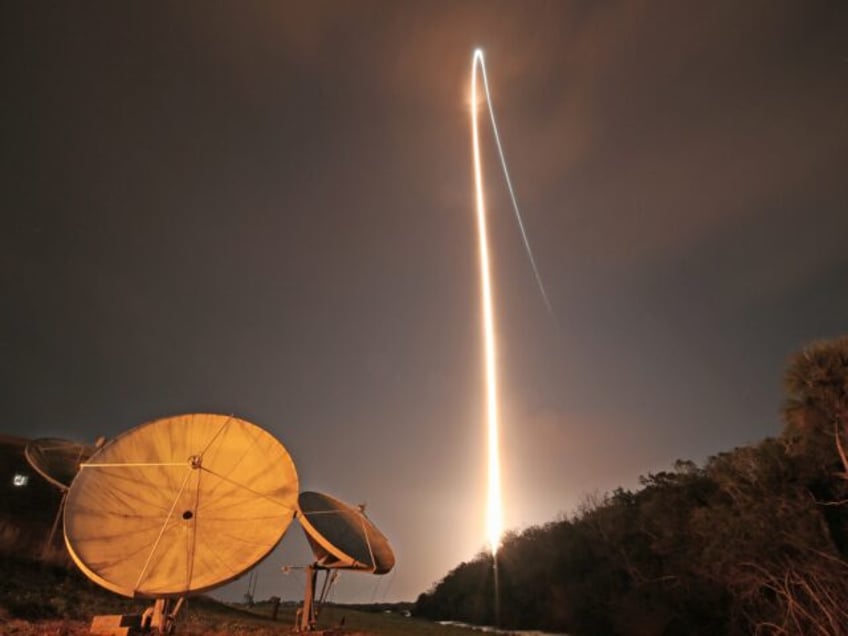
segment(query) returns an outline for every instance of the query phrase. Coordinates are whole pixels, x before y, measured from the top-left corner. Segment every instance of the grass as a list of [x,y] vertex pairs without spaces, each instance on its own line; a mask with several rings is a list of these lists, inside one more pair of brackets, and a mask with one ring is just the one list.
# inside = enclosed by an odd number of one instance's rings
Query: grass
[[349,609],[338,606],[324,607],[320,615],[319,626],[326,625],[336,625],[345,616],[344,628],[348,630],[382,636],[469,636],[471,630],[450,626],[443,626],[436,623],[414,618],[408,618],[398,614],[375,613]]
[[[0,559],[0,634],[7,636],[80,636],[87,634],[92,616],[107,614],[139,614],[151,603],[123,598],[98,587],[76,570],[60,566],[49,566],[35,561],[5,556]],[[280,607],[277,622],[270,619],[270,604],[261,602],[252,610],[224,604],[207,597],[190,598],[178,617],[178,635],[183,636],[274,636],[293,631],[296,607],[285,605]],[[395,613],[371,612],[340,606],[325,606],[319,618],[318,628],[350,636],[468,636],[469,630],[456,627],[444,626]]]
[[[398,613],[373,612],[337,605],[327,605],[322,608],[318,620],[318,629],[337,630],[344,634],[366,634],[376,636],[468,636],[472,630],[451,626],[445,626],[412,617],[405,617]],[[293,625],[295,620],[295,607],[280,607],[279,620],[287,625]],[[267,603],[259,603],[251,612],[266,617],[271,610]]]

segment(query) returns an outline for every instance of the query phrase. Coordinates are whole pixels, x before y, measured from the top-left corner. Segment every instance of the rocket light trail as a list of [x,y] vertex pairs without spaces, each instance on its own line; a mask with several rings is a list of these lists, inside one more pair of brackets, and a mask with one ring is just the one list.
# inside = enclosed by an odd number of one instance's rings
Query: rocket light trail
[[479,67],[493,133],[512,205],[536,282],[548,311],[553,317],[553,312],[532,253],[508,170],[494,114],[482,50],[477,48],[473,53],[471,80],[471,114],[476,213],[478,224],[484,352],[488,445],[488,471],[486,530],[491,554],[495,556],[500,545],[503,531],[503,516],[499,440],[499,425],[496,354],[493,298],[484,194],[480,153],[478,113],[477,71]]
[[488,444],[488,479],[486,524],[487,536],[491,553],[495,555],[500,544],[503,528],[503,516],[501,491],[496,359],[493,306],[488,243],[479,145],[477,84],[476,77],[478,64],[483,68],[483,53],[479,49],[474,52],[471,80],[471,94],[472,132],[476,209],[478,228],[483,324],[484,339]]

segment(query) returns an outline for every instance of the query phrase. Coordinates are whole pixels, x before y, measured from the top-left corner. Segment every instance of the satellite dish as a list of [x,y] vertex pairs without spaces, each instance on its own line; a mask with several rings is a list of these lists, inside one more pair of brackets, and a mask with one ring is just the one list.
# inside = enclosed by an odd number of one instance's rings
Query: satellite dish
[[26,445],[24,451],[25,458],[32,468],[46,480],[60,490],[62,495],[51,529],[42,550],[42,559],[46,560],[55,557],[55,538],[64,507],[67,492],[82,463],[89,459],[104,442],[102,437],[93,445],[86,445],[68,440],[56,438],[39,438],[29,441]]
[[28,442],[25,448],[24,454],[31,467],[49,482],[63,491],[67,491],[78,471],[80,464],[88,460],[96,450],[95,446],[57,438],[38,438]]
[[130,430],[110,441],[81,468],[68,493],[64,517],[65,539],[70,555],[83,572],[99,585],[124,596],[166,599],[202,592],[237,578],[271,552],[287,529],[296,511],[298,480],[291,457],[279,441],[258,426],[232,416],[209,414],[189,414],[152,421]]
[[318,619],[315,593],[318,571],[324,570],[326,574],[322,590],[317,600],[318,606],[323,603],[331,586],[342,569],[355,570],[380,574],[388,573],[394,567],[395,557],[387,539],[364,514],[364,507],[352,507],[328,495],[315,492],[302,492],[298,498],[298,518],[313,551],[317,562],[307,567],[306,587],[303,606],[296,615],[296,624],[299,631],[313,631]]
[[315,492],[303,492],[298,497],[299,520],[306,534],[319,567],[331,569],[351,569],[380,574],[388,573],[394,567],[395,557],[387,539],[368,518],[360,507],[352,507],[328,495]]

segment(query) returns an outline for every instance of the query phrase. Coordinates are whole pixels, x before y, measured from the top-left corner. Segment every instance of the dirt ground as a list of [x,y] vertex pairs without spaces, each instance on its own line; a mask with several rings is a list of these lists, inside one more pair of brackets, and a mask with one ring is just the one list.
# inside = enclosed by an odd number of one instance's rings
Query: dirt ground
[[[186,622],[178,625],[177,636],[276,636],[292,633],[290,626],[279,624],[270,626],[266,623],[262,624],[254,624],[249,621],[203,621],[190,619]],[[54,619],[30,621],[18,619],[5,619],[0,616],[0,633],[4,636],[88,636],[89,621],[64,619],[58,620]],[[354,631],[324,632],[325,636],[333,634],[344,634],[344,636],[369,636],[366,632]]]

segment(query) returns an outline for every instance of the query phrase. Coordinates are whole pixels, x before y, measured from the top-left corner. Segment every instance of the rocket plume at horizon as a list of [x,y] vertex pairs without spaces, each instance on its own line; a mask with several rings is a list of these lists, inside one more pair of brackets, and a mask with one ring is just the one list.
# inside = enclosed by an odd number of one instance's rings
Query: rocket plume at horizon
[[486,401],[488,444],[487,497],[486,528],[488,542],[492,555],[496,554],[501,541],[503,529],[503,513],[501,487],[497,385],[496,353],[494,331],[494,318],[489,253],[479,143],[477,77],[477,66],[483,67],[483,57],[481,49],[477,49],[474,53],[471,78],[471,101],[473,154],[476,214],[477,218],[480,262],[482,321],[484,341],[484,361],[486,385]]

